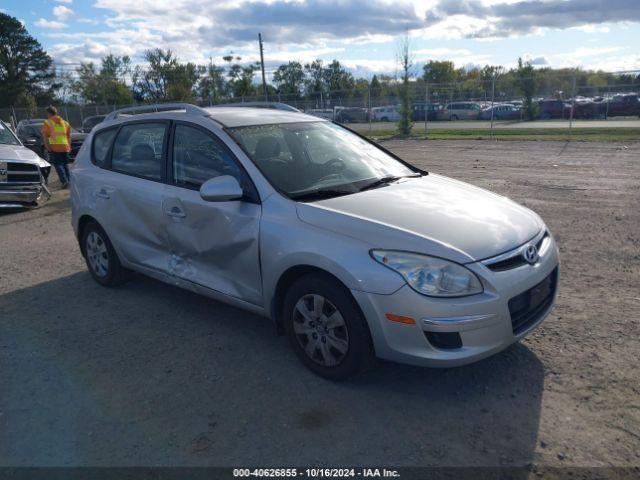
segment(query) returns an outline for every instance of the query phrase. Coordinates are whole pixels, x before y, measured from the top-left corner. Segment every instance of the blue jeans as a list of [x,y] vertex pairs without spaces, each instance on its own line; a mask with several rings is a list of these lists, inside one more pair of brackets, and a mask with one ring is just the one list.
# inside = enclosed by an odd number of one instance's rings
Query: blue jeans
[[61,183],[64,185],[68,183],[70,178],[69,173],[68,165],[69,159],[69,154],[66,152],[49,152],[49,161],[54,167],[56,171]]

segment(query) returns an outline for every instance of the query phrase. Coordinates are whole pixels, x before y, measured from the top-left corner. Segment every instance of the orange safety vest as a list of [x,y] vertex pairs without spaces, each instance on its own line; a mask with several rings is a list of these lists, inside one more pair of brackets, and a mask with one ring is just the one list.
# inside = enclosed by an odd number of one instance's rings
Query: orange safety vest
[[[70,128],[68,123],[59,116],[52,119],[48,119],[44,122],[48,129],[46,137],[52,151],[57,152],[66,152],[70,151],[70,146],[67,134],[68,129]],[[60,119],[57,123],[55,119]]]

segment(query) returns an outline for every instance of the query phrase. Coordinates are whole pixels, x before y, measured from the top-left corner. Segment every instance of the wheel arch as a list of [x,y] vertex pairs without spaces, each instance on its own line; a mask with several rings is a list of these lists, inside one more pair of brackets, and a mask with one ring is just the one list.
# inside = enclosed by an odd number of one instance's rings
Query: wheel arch
[[82,240],[86,226],[91,222],[95,222],[100,225],[98,221],[91,215],[87,214],[82,214],[78,220],[77,239],[82,255],[85,256],[85,252]]
[[279,335],[284,334],[282,312],[284,305],[284,297],[288,289],[300,278],[311,273],[315,273],[323,275],[330,278],[344,287],[352,299],[359,310],[364,315],[358,303],[351,293],[349,288],[339,277],[325,269],[311,264],[299,264],[287,268],[279,277],[272,296],[270,308],[270,315],[275,325]]

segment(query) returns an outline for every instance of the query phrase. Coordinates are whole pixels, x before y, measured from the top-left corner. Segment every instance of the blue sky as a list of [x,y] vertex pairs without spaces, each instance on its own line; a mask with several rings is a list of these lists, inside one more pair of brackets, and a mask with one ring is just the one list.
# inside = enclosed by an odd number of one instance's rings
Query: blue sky
[[232,52],[248,60],[258,60],[257,33],[262,32],[265,43],[265,57],[268,68],[290,60],[307,62],[315,58],[338,59],[357,74],[368,77],[375,73],[395,73],[399,38],[409,31],[415,65],[433,59],[451,59],[457,66],[489,64],[512,67],[520,55],[540,66],[598,68],[611,71],[640,69],[640,0],[442,0],[438,1],[340,0],[253,0],[246,1],[178,0],[0,0],[0,10],[19,18],[59,64],[77,64],[84,61],[95,61],[109,53],[130,55],[137,64],[144,50],[153,47],[170,48],[183,60],[205,63],[210,56],[219,63],[223,55]]

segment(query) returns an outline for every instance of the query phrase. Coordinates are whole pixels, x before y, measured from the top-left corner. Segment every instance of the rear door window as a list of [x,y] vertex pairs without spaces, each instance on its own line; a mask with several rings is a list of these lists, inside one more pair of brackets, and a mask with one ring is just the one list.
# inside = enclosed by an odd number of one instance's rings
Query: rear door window
[[93,143],[93,163],[100,167],[105,167],[107,163],[107,156],[112,143],[118,129],[112,128],[112,129],[101,131],[94,136]]

